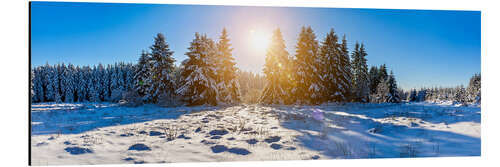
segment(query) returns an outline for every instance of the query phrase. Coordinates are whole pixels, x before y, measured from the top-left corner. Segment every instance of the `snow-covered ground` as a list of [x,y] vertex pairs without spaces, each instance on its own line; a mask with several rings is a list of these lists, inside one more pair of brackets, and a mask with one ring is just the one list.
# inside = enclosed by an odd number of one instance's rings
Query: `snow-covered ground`
[[66,104],[40,103],[32,105],[32,117],[31,156],[33,165],[85,164],[154,163],[212,161],[308,160],[313,159],[409,157],[462,156],[479,156],[481,152],[480,108],[439,104],[420,103],[404,104],[332,104],[317,106],[275,106],[245,105],[230,107],[192,107],[162,108],[151,104],[135,108],[124,107],[110,103],[92,104],[88,103]]

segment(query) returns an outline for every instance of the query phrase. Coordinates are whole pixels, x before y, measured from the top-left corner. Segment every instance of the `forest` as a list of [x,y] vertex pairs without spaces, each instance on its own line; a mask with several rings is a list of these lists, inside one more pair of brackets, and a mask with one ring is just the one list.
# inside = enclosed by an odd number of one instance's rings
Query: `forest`
[[204,34],[196,33],[185,55],[189,58],[182,61],[179,66],[175,65],[175,60],[164,35],[159,32],[154,38],[154,42],[147,50],[143,50],[136,63],[118,62],[114,64],[104,64],[79,66],[61,63],[52,65],[48,64],[32,68],[31,73],[31,98],[32,102],[116,102],[132,106],[136,106],[146,103],[158,104],[162,106],[233,105],[241,103],[252,104],[286,104],[317,105],[330,102],[344,103],[348,102],[379,103],[422,102],[422,101],[437,102],[449,101],[459,104],[481,104],[481,77],[479,73],[472,76],[468,86],[423,88],[407,90],[398,89],[396,78],[393,71],[389,71],[386,64],[368,67],[367,62],[368,54],[363,43],[356,42],[354,49],[349,52],[345,35],[339,36],[332,28],[320,42],[310,26],[302,26],[293,54],[288,53],[280,28],[274,31],[266,53],[265,63],[261,75],[238,69],[233,56],[229,34],[224,28],[216,41]]

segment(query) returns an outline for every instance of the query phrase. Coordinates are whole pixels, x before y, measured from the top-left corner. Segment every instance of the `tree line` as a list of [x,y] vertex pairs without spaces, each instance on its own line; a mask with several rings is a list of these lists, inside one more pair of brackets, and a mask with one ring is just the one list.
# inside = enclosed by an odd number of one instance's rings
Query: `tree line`
[[384,102],[397,103],[401,101],[395,78],[392,72],[389,75],[384,64],[380,68],[372,67],[369,72],[366,58],[367,54],[364,44],[356,42],[354,50],[349,53],[345,34],[340,39],[333,29],[328,32],[325,38],[320,43],[316,38],[316,36],[311,27],[302,26],[296,45],[295,55],[291,56],[287,51],[280,29],[276,29],[273,34],[271,42],[266,54],[266,60],[263,71],[267,80],[267,84],[260,99],[260,103],[271,104],[320,104],[326,102],[373,102],[380,103]]
[[456,87],[438,87],[428,88],[412,89],[404,93],[404,95],[409,102],[425,102],[423,101],[431,102],[435,102],[452,101],[459,104],[481,104],[481,74],[474,74],[470,79],[467,87],[460,85]]
[[235,104],[240,102],[241,98],[237,76],[237,72],[227,31],[224,28],[217,42],[209,38],[204,34],[196,33],[187,53],[188,59],[184,60],[178,68],[174,65],[175,60],[163,33],[158,33],[154,39],[154,43],[150,46],[149,51],[143,51],[137,64],[125,63],[118,63],[104,67],[101,63],[97,66],[75,66],[71,64],[67,66],[63,63],[52,66],[48,64],[32,69],[31,90],[33,102],[92,102],[109,101],[114,102],[125,99],[131,101],[142,103],[156,103],[166,105],[177,105],[181,103],[189,105],[202,105]]
[[[319,104],[327,102],[349,102],[398,103],[405,99],[413,100],[410,93],[398,89],[393,72],[388,73],[386,65],[374,66],[369,69],[367,64],[365,44],[356,42],[353,50],[349,53],[345,34],[340,38],[332,28],[320,43],[311,27],[302,26],[293,56],[288,53],[280,29],[274,31],[266,55],[266,59],[263,70],[264,76],[247,72],[241,71],[236,67],[229,36],[225,27],[216,42],[204,34],[195,33],[188,50],[185,54],[188,58],[180,63],[180,67],[174,64],[175,60],[164,35],[160,32],[154,37],[154,41],[147,51],[143,50],[136,64],[119,62],[113,65],[81,66],[58,64],[52,66],[48,64],[32,69],[31,85],[33,102],[93,102],[108,101],[115,102],[122,100],[135,104],[150,103],[155,103],[168,106],[187,105],[207,105],[236,104],[244,101],[248,103],[279,104]],[[469,92],[479,91],[480,99],[480,90],[475,85]],[[469,102],[473,95],[468,95]],[[424,92],[434,92],[429,89]]]

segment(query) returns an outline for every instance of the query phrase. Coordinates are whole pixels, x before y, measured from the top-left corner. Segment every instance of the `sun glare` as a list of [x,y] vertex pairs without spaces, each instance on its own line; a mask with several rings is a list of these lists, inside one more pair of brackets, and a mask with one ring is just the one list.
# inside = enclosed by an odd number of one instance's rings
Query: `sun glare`
[[255,50],[259,52],[263,52],[267,49],[271,39],[271,34],[267,32],[260,30],[256,29],[252,29],[251,31],[250,29],[250,41]]

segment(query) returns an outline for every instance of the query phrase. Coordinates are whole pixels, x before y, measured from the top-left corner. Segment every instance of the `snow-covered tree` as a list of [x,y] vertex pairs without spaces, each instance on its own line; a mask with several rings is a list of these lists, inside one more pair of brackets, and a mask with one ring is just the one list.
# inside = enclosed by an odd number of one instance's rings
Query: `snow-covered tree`
[[76,88],[74,76],[75,70],[74,66],[71,64],[67,64],[69,65],[65,68],[63,68],[63,79],[61,80],[62,90],[64,94],[64,100],[66,103],[70,103],[75,101],[75,98]]
[[216,47],[214,42],[205,35],[200,35],[196,33],[195,38],[190,44],[189,50],[186,54],[189,58],[182,62],[181,80],[180,85],[176,92],[183,97],[181,99],[189,105],[205,105],[203,104],[217,105],[217,89],[215,72],[216,68],[214,67],[215,61]]
[[320,58],[322,62],[323,67],[319,68],[323,71],[321,71],[324,83],[323,83],[326,89],[325,95],[326,100],[331,100],[340,101],[344,99],[339,87],[341,82],[340,80],[341,76],[340,71],[344,68],[340,64],[340,57],[341,55],[340,46],[338,43],[338,37],[332,28],[327,34],[320,48]]
[[370,94],[373,95],[377,93],[377,88],[380,82],[379,74],[379,70],[378,67],[372,65],[369,71],[369,84]]
[[276,29],[273,34],[269,48],[267,50],[266,57],[266,61],[264,65],[263,73],[265,74],[266,81],[266,86],[263,91],[259,99],[260,103],[269,104],[282,104],[287,103],[287,104],[292,102],[290,95],[291,83],[291,71],[290,67],[291,63],[288,52],[286,51],[286,47],[280,30]]
[[295,84],[292,92],[298,103],[313,104],[318,104],[323,102],[326,100],[324,96],[326,88],[325,87],[322,74],[322,67],[324,67],[323,63],[320,58],[318,51],[319,46],[314,33],[311,27],[302,27],[297,43],[296,48],[296,52],[294,64],[294,78]]
[[223,103],[234,104],[239,103],[241,99],[239,87],[239,83],[237,82],[236,75],[237,67],[235,67],[235,61],[231,53],[233,49],[231,47],[230,40],[227,33],[226,29],[224,28],[217,44],[217,53],[216,57],[217,62],[216,67],[216,73],[217,77],[216,78],[218,90],[218,101]]
[[363,102],[368,102],[369,98],[369,91],[370,93],[369,85],[368,70],[366,57],[367,55],[363,44],[356,43],[354,52],[352,52],[352,62],[351,64],[353,76],[353,95],[354,101]]
[[346,101],[350,100],[352,85],[352,76],[351,65],[347,44],[346,36],[344,35],[343,34],[342,42],[340,45],[339,66],[338,76],[337,80],[339,91],[341,94],[341,96],[336,96],[338,97],[337,99],[341,101]]
[[481,104],[481,75],[479,74],[474,74],[476,75],[472,76],[469,82],[469,84],[467,88],[467,97],[468,102],[477,104]]
[[170,50],[169,45],[165,42],[165,37],[162,33],[158,33],[154,39],[154,44],[150,47],[151,51],[151,78],[152,80],[150,88],[148,92],[152,95],[153,102],[158,102],[159,97],[162,96],[173,97],[175,92],[174,91],[175,86],[173,80],[172,74],[174,69],[174,64],[175,60],[173,57],[173,51]]
[[410,102],[414,102],[417,101],[417,91],[414,89],[412,89],[410,94],[408,98],[409,103]]
[[151,96],[148,92],[151,82],[150,77],[151,79],[151,72],[150,70],[151,66],[150,61],[151,59],[150,54],[143,50],[136,66],[136,70],[134,78],[134,88],[137,93],[143,98],[143,101],[149,101],[151,100]]
[[42,73],[43,68],[40,66],[35,68],[34,68],[32,72],[32,94],[32,98],[33,102],[40,102],[44,101],[43,82],[43,71]]
[[466,91],[464,87],[462,86],[464,85],[459,85],[461,86],[457,87],[454,97],[454,101],[460,104],[466,104],[467,98]]

